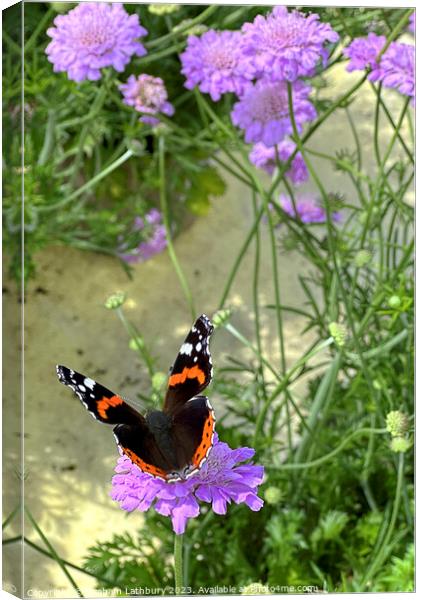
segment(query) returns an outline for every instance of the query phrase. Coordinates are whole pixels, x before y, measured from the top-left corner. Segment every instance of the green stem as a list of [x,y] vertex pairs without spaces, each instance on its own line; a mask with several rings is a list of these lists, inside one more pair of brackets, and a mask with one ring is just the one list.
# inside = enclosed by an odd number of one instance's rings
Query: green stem
[[163,220],[166,231],[167,244],[169,255],[174,267],[188,304],[193,320],[196,318],[196,311],[191,291],[188,284],[180,264],[176,255],[172,240],[169,214],[169,210],[166,193],[166,182],[165,159],[165,141],[164,136],[160,136],[158,144],[159,148],[159,167],[160,195],[161,209],[163,216]]
[[369,567],[366,572],[361,583],[361,589],[363,590],[368,582],[372,580],[372,578],[385,559],[387,548],[396,525],[396,521],[398,516],[402,491],[404,475],[404,453],[400,453],[399,457],[397,478],[395,495],[392,512],[388,528],[378,553]]
[[[153,360],[151,356],[147,350],[145,345],[143,341],[143,337],[141,334],[132,324],[126,317],[121,307],[117,307],[116,311],[119,317],[131,340],[133,340],[140,355],[144,361],[148,370],[149,375],[152,380],[154,373],[154,369]],[[139,339],[142,340],[142,343],[139,342]]]
[[12,511],[4,521],[2,525],[2,530],[5,530],[10,523],[19,512],[21,507],[18,504]]
[[182,595],[183,593],[183,534],[179,535],[175,534],[174,541],[174,565],[175,587],[175,595]]
[[76,583],[72,576],[69,572],[61,557],[59,556],[54,548],[40,528],[33,517],[29,510],[25,507],[25,512],[28,518],[42,540],[47,547],[49,549],[55,560],[61,568],[63,572],[74,589],[80,598],[84,597],[79,587]]
[[312,468],[320,465],[332,459],[344,449],[353,439],[362,435],[366,436],[373,434],[386,434],[388,430],[384,429],[363,428],[353,432],[346,438],[333,450],[327,454],[312,461],[300,463],[289,463],[281,465],[266,467],[278,470],[294,470]]
[[204,22],[208,18],[219,8],[216,4],[209,6],[201,13],[199,15],[183,25],[180,25],[176,30],[164,35],[159,38],[150,41],[145,43],[145,47],[149,50],[156,47],[168,42],[173,39],[180,36],[183,33],[188,30],[195,25]]
[[66,198],[59,202],[49,206],[41,207],[37,209],[40,212],[49,212],[53,210],[60,209],[77,198],[81,195],[89,190],[93,187],[117,168],[123,164],[134,155],[133,150],[127,150],[125,153],[110,165],[95,176],[71,194]]

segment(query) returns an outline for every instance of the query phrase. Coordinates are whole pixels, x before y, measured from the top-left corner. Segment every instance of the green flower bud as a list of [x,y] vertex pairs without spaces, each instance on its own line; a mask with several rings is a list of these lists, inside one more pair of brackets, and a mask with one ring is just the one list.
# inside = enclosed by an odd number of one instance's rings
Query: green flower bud
[[390,447],[393,452],[400,453],[406,452],[411,446],[412,444],[410,440],[406,438],[402,437],[395,437],[391,440]]
[[75,7],[76,3],[72,2],[53,2],[52,1],[51,6],[56,12],[61,13],[65,13],[71,9]]
[[357,267],[362,267],[369,263],[370,262],[372,258],[372,254],[368,251],[363,249],[364,250],[361,250],[356,254],[354,258],[354,262]]
[[395,295],[392,295],[388,300],[388,305],[393,309],[399,308],[401,304],[401,300],[399,296]]
[[154,390],[159,391],[163,388],[168,378],[167,374],[164,373],[164,372],[156,371],[152,377],[152,386]]
[[150,4],[148,7],[148,11],[152,14],[159,16],[167,15],[178,11],[181,7],[180,5],[174,4]]
[[328,326],[329,331],[335,342],[339,347],[343,347],[345,344],[347,336],[347,330],[345,325],[335,322],[331,322]]
[[274,486],[270,486],[265,490],[264,495],[265,500],[268,504],[275,505],[279,504],[283,498],[284,495],[282,491],[278,488]]
[[251,583],[244,587],[241,593],[243,595],[250,595],[271,594],[267,585],[264,585],[259,582],[255,583]]
[[134,351],[139,351],[143,349],[145,345],[144,342],[143,338],[139,336],[136,337],[129,340],[129,348]]
[[108,297],[104,304],[104,306],[108,309],[113,310],[118,308],[122,306],[124,303],[126,299],[126,294],[123,292],[116,292]]
[[230,318],[232,313],[232,309],[221,309],[216,312],[212,317],[212,321],[215,328],[221,327],[227,323]]
[[408,415],[399,411],[392,411],[387,414],[386,419],[386,427],[388,432],[394,437],[400,437],[404,435],[408,431],[409,425]]
[[380,381],[376,379],[374,379],[373,382],[373,386],[377,391],[381,391],[382,389],[382,385]]

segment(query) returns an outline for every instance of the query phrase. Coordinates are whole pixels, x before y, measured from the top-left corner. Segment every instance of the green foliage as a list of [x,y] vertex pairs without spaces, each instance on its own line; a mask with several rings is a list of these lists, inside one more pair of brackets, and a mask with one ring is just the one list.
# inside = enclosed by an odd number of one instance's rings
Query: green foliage
[[[161,17],[140,5],[126,5],[130,13],[138,12],[149,32],[147,57],[133,59],[122,76],[108,68],[99,82],[73,83],[63,74],[55,74],[45,56],[46,38],[38,24],[50,25],[57,9],[37,2],[25,6],[25,105],[20,107],[19,16],[15,8],[7,15],[4,59],[4,243],[16,278],[36,276],[36,252],[50,244],[67,244],[84,250],[104,252],[117,258],[147,239],[151,229],[137,230],[133,222],[154,207],[161,208],[172,236],[196,217],[203,217],[226,191],[224,172],[238,178],[250,191],[256,220],[222,290],[219,308],[224,309],[244,254],[256,248],[254,272],[249,274],[252,305],[246,307],[255,324],[254,336],[248,339],[232,325],[238,321],[235,308],[228,320],[220,316],[215,334],[233,335],[250,353],[241,361],[234,354],[218,364],[210,394],[223,408],[218,416],[218,435],[231,446],[253,446],[267,476],[259,492],[266,502],[261,512],[253,512],[243,505],[230,505],[226,516],[216,515],[203,503],[201,516],[190,521],[184,541],[185,585],[196,591],[205,586],[260,583],[299,592],[298,585],[331,592],[413,591],[414,567],[413,526],[413,347],[414,321],[413,208],[408,200],[414,175],[412,110],[406,101],[398,115],[386,113],[386,98],[380,85],[371,86],[376,112],[390,124],[392,132],[386,148],[379,147],[379,119],[371,125],[373,166],[364,165],[359,129],[353,111],[362,83],[335,99],[329,96],[329,69],[345,60],[340,45],[329,47],[330,57],[311,80],[318,120],[314,131],[308,126],[299,139],[319,201],[326,210],[342,212],[341,223],[306,224],[287,216],[276,201],[280,193],[292,193],[279,168],[268,185],[247,160],[249,150],[229,120],[233,96],[213,104],[197,90],[185,90],[178,55],[185,45],[187,33],[179,29],[189,19],[217,29],[237,29],[268,7],[219,7],[203,16],[209,7],[186,5]],[[169,590],[173,584],[173,533],[169,520],[152,511],[128,517],[128,531],[91,546],[83,566],[100,587],[115,588],[124,596],[135,587]],[[123,103],[117,86],[130,74],[144,72],[163,77],[177,112],[154,130],[139,122],[137,113]],[[341,35],[341,45],[370,31],[396,38],[404,9],[312,8]],[[304,269],[295,275],[306,302],[283,305],[283,278],[273,298],[262,304],[259,291],[260,244],[270,243],[274,286],[279,280],[278,259],[288,261],[290,251],[299,253]],[[312,341],[291,364],[279,365],[265,348],[262,313],[276,321],[280,356],[285,352],[285,315],[297,315]],[[157,370],[146,340],[123,315],[123,296],[108,299],[107,306],[119,311],[132,348],[145,363],[151,380],[150,397],[141,397],[146,406],[157,405],[165,390],[165,376]],[[332,155],[315,151],[311,136],[334,111],[353,133],[353,143]],[[315,157],[352,184],[351,193],[330,189],[330,178],[312,162]],[[22,182],[24,195],[25,263],[22,271]],[[190,307],[189,289],[178,267],[177,272]],[[25,114],[25,136],[20,138],[20,110]]]

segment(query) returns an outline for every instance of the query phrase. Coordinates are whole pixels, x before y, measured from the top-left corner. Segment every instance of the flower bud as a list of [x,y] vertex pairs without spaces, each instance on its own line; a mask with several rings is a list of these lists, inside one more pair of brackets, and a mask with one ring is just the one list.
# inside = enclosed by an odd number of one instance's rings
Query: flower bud
[[401,304],[401,300],[399,296],[395,295],[392,295],[388,300],[388,304],[390,308],[395,309],[399,308]]
[[360,268],[364,266],[370,262],[372,258],[372,254],[369,251],[362,249],[355,255],[354,260],[355,265]]
[[123,292],[116,292],[108,297],[104,304],[104,306],[108,309],[113,310],[121,307],[124,303],[126,299],[126,294]]
[[409,425],[408,415],[399,411],[392,411],[387,414],[386,419],[386,427],[388,432],[394,437],[400,437],[404,435],[408,431]]
[[178,11],[181,7],[180,5],[176,4],[150,4],[148,7],[148,12],[155,15],[160,16],[171,14]]
[[347,330],[345,325],[335,322],[331,322],[328,326],[329,331],[335,342],[339,347],[343,347],[345,344],[347,336]]
[[410,440],[406,438],[402,437],[395,437],[391,440],[390,447],[393,452],[400,453],[406,452],[411,446],[412,444]]
[[138,351],[142,350],[145,346],[143,338],[139,336],[130,339],[129,344],[129,348],[134,351]]
[[267,503],[272,505],[276,505],[280,503],[284,495],[282,491],[278,488],[274,486],[270,486],[265,490],[264,495],[265,499]]
[[215,328],[217,328],[221,327],[227,323],[230,318],[232,313],[232,309],[221,309],[216,312],[212,317],[212,322]]

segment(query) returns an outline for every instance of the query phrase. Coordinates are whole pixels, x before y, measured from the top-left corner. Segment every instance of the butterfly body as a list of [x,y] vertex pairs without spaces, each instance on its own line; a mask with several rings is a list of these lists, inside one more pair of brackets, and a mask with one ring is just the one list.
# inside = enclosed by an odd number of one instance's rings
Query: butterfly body
[[177,481],[185,479],[196,473],[206,460],[213,444],[215,421],[214,412],[207,398],[198,394],[210,384],[212,376],[212,366],[209,348],[209,339],[214,327],[206,316],[202,315],[194,324],[181,348],[170,374],[163,410],[152,410],[143,416],[119,396],[93,380],[64,366],[58,366],[57,371],[60,381],[72,389],[94,418],[103,423],[114,425],[114,435],[118,445],[124,454],[143,471],[166,481]]

